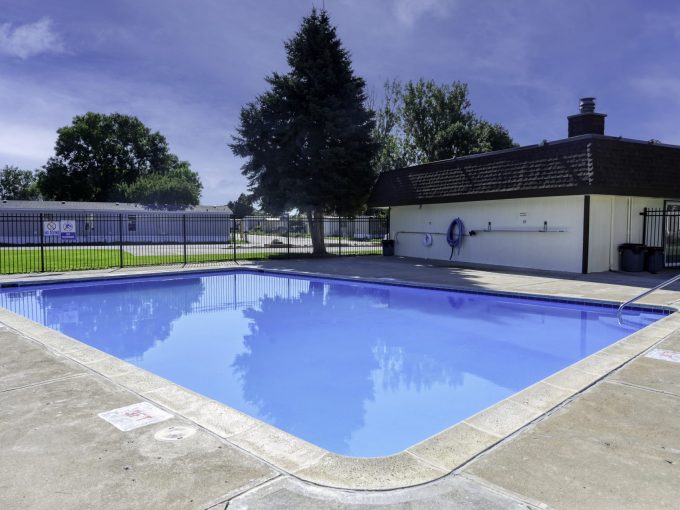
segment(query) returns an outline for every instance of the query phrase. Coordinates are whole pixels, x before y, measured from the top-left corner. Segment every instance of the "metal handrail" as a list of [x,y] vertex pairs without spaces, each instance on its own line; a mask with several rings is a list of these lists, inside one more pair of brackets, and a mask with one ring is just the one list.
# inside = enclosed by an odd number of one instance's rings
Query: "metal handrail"
[[655,291],[667,286],[677,281],[680,281],[680,274],[679,274],[665,281],[651,289],[648,290],[640,294],[624,303],[620,305],[617,311],[617,318],[620,324],[621,322],[621,316],[622,312],[625,307],[642,298],[650,294]]

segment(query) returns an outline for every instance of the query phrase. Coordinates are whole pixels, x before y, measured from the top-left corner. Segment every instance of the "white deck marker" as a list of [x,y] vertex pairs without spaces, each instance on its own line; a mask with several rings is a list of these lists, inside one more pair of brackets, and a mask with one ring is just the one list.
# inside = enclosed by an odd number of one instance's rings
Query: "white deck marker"
[[676,351],[660,349],[656,348],[651,351],[644,356],[646,357],[659,360],[669,361],[676,363],[680,363],[680,352]]
[[110,423],[118,429],[125,432],[141,427],[164,421],[174,416],[147,402],[139,403],[97,414],[99,417]]

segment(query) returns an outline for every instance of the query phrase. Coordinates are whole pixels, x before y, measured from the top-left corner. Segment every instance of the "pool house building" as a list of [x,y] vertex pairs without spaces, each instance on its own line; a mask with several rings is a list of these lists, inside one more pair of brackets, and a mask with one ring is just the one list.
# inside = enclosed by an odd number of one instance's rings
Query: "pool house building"
[[[395,241],[395,255],[490,265],[586,273],[620,269],[619,246],[625,243],[639,243],[666,250],[666,266],[680,264],[680,146],[604,135],[605,114],[595,112],[594,98],[582,98],[579,113],[568,117],[568,138],[527,146],[444,160],[385,172],[380,175],[369,199],[369,206],[390,208],[390,237]],[[450,226],[456,217],[459,221],[452,231]]]

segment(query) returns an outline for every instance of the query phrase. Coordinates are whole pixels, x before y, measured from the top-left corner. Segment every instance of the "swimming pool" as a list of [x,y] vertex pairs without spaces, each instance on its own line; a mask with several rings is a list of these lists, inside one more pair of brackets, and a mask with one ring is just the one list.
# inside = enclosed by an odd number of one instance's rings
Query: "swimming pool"
[[350,456],[380,456],[399,452],[577,361],[662,317],[660,313],[638,310],[627,315],[626,326],[618,325],[613,308],[607,307],[309,277],[241,271],[223,273],[85,282],[5,289],[0,292],[0,305],[181,385],[240,410],[331,451]]

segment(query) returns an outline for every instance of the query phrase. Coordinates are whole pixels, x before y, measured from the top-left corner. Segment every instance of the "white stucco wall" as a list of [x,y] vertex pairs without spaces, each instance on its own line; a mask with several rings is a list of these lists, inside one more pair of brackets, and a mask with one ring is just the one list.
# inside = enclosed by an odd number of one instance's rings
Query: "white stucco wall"
[[589,243],[589,259],[588,268],[589,272],[595,272],[611,270],[619,270],[619,262],[618,245],[625,243],[642,243],[643,218],[640,214],[645,207],[652,208],[662,208],[664,204],[664,199],[641,197],[633,197],[598,195],[592,195],[591,200]]
[[[444,235],[452,219],[459,217],[464,221],[466,231],[475,230],[478,235],[464,237],[460,253],[454,252],[453,261],[495,265],[576,272],[582,272],[584,195],[576,196],[532,198],[394,207],[391,209],[390,234],[396,240],[395,251],[396,255],[448,261],[451,251]],[[588,258],[588,272],[619,270],[618,246],[623,243],[642,243],[643,213],[644,208],[663,208],[665,199],[601,195],[591,195]],[[542,229],[544,220],[548,222],[548,230],[561,229],[565,232],[485,232],[489,221],[494,229]],[[433,234],[433,244],[428,247],[423,245],[423,235],[426,231]]]
[[[452,260],[483,264],[577,272],[582,270],[583,210],[584,196],[575,196],[532,198],[391,207],[390,235],[396,240],[395,247],[396,255],[448,261],[451,251],[444,235],[453,219],[459,217],[464,222],[466,231],[475,230],[477,235],[464,237],[459,255],[455,251]],[[546,220],[549,230],[560,228],[564,232],[484,232],[490,221],[493,229],[542,229]],[[423,234],[410,234],[404,232],[429,232],[434,234],[432,246],[423,246]]]

